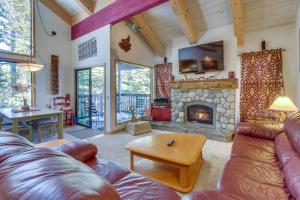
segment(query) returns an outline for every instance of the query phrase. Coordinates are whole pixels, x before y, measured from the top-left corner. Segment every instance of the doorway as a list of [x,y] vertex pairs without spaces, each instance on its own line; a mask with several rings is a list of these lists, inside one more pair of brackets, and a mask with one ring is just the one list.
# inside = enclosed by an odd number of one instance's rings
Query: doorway
[[104,66],[96,67],[80,69],[76,70],[76,124],[97,130],[104,130],[104,126],[105,122],[104,117],[105,117],[104,104],[105,106],[104,93],[105,82],[104,77]]

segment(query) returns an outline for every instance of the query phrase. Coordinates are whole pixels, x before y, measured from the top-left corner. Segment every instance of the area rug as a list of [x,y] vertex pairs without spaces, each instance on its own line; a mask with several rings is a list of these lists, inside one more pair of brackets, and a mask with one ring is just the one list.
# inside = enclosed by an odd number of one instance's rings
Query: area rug
[[[207,140],[205,145],[203,151],[204,164],[201,170],[194,188],[193,190],[196,191],[208,189],[216,189],[219,178],[226,163],[229,159],[232,145],[232,143],[227,143],[219,142],[211,140]],[[110,135],[101,135],[86,139],[93,143],[98,147],[99,151],[98,156],[105,159],[116,161],[124,166],[129,167],[129,155],[128,151],[124,149],[124,145],[130,141],[142,137],[153,134],[166,133],[172,133],[158,130],[153,130],[152,132],[138,136],[133,136],[125,132],[121,132],[116,134]]]
[[102,134],[102,132],[97,130],[86,128],[80,128],[82,129],[72,130],[65,130],[64,132],[79,139],[86,139],[92,137],[97,136]]

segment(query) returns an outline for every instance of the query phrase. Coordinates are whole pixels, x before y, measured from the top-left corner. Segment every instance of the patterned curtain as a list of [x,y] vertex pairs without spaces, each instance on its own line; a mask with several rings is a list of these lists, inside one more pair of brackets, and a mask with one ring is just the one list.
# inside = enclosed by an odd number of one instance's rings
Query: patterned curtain
[[281,112],[270,111],[268,108],[273,102],[281,93],[283,82],[282,55],[282,51],[281,48],[276,50],[270,50],[258,52],[245,53],[241,55],[241,88],[240,109],[240,113],[241,121],[254,120],[272,120],[281,121],[284,117]]
[[170,63],[166,64],[160,64],[155,66],[156,87],[156,94],[157,98],[161,97],[170,98],[171,96],[171,90],[168,86],[168,84],[171,80],[172,72],[172,64]]

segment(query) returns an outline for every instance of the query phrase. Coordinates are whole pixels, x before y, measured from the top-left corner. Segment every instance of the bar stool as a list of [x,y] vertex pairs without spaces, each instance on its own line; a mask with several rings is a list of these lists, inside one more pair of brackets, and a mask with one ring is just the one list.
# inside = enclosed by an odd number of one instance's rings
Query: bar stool
[[[23,133],[26,133],[25,136],[29,141],[33,142],[33,130],[32,126],[29,125],[23,122],[21,122],[20,124],[19,122],[18,130],[19,130],[18,134],[22,136],[23,136]],[[3,119],[4,118],[0,117],[0,130],[8,132],[12,132],[12,125],[11,123],[5,124],[3,124]]]

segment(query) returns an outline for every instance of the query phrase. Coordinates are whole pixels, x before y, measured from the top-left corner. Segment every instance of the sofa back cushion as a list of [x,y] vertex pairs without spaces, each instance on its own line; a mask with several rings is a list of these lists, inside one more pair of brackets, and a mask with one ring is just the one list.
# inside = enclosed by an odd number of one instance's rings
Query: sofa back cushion
[[276,155],[279,160],[281,164],[281,166],[283,166],[291,159],[295,157],[298,157],[298,155],[297,153],[292,146],[286,134],[287,133],[283,133],[279,135],[278,135],[275,140],[275,147]]
[[96,199],[103,200],[119,200],[120,198],[112,185],[100,177],[90,168],[82,163],[63,153],[47,148],[36,148],[23,138],[14,134],[8,133],[0,133],[0,183],[5,183],[0,185],[0,199],[4,199],[15,200],[19,199],[28,200],[48,199],[55,200],[70,200],[85,199],[92,200]]
[[86,141],[80,140],[81,141],[76,141],[65,144],[62,145],[57,148],[57,150],[65,153],[82,162],[86,162],[91,159],[95,158],[95,155],[96,157],[98,151],[96,146],[95,145],[91,143]]
[[289,191],[292,195],[294,199],[300,199],[300,158],[298,157],[293,157],[295,158],[291,158],[286,164],[283,169],[284,177],[285,177],[285,181],[289,190]]
[[284,130],[286,133],[293,147],[297,152],[300,156],[300,111],[294,113],[289,117],[288,118],[285,122],[284,126]]

